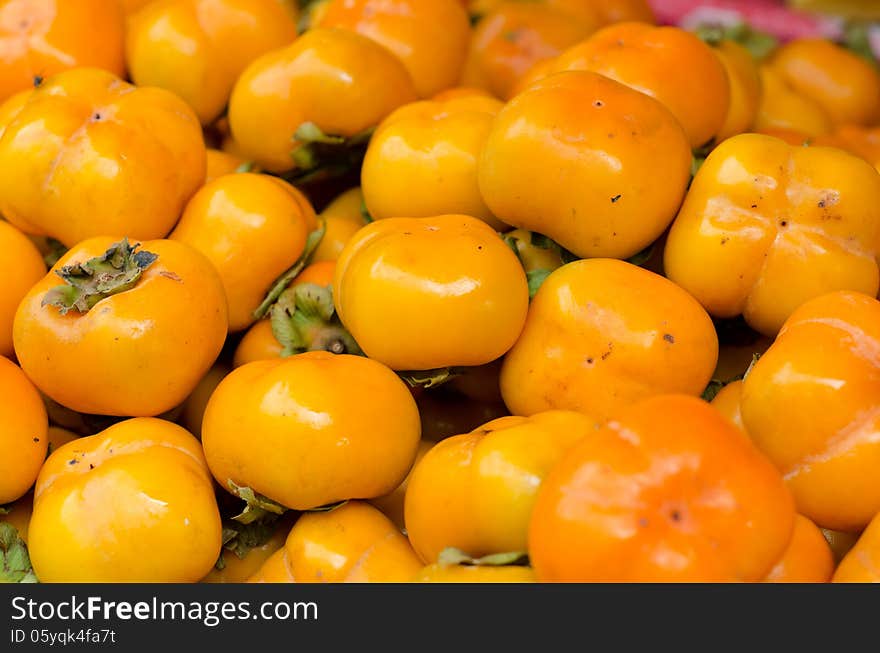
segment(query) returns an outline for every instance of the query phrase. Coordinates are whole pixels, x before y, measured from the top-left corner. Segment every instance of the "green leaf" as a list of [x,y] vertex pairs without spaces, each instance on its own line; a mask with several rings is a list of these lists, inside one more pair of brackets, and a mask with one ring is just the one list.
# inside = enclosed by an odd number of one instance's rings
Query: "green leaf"
[[143,272],[158,259],[158,255],[145,251],[136,251],[140,244],[129,245],[127,237],[107,249],[103,255],[83,262],[67,265],[54,272],[66,283],[48,290],[42,301],[42,306],[51,305],[57,307],[62,315],[74,310],[85,314],[101,300],[112,295],[131,289],[136,285]]
[[0,582],[11,583],[22,583],[37,582],[30,561],[26,545],[19,535],[17,531],[10,523],[0,522]]
[[438,562],[443,565],[489,566],[527,566],[529,563],[528,555],[525,551],[505,552],[492,554],[484,556],[480,558],[474,558],[462,550],[454,547],[448,547],[439,553]]
[[246,502],[246,505],[242,512],[231,519],[241,524],[251,524],[259,520],[264,519],[270,514],[279,515],[283,514],[288,510],[284,506],[264,496],[257,493],[249,487],[239,486],[230,479],[227,479],[227,485],[231,492]]
[[375,129],[371,127],[350,137],[326,134],[315,123],[305,122],[298,127],[292,139],[294,144],[291,154],[294,170],[283,177],[287,180],[297,184],[323,179],[341,176],[349,172],[360,168],[369,142]]
[[716,46],[724,39],[735,41],[746,48],[755,59],[762,60],[778,47],[780,40],[771,34],[753,29],[748,23],[742,22],[731,25],[709,24],[700,25],[694,30],[697,36],[710,45]]
[[706,387],[701,396],[702,399],[707,402],[712,402],[720,391],[725,387],[726,383],[718,379],[713,378]]
[[398,371],[397,373],[406,383],[412,387],[419,387],[429,389],[441,385],[462,374],[461,368],[449,367],[435,369],[414,371]]
[[552,272],[551,270],[541,269],[527,272],[526,274],[528,283],[529,295],[530,299],[534,297],[545,280]]
[[264,317],[285,290],[307,265],[312,255],[320,243],[326,231],[326,221],[318,217],[319,226],[309,234],[303,252],[294,264],[275,281],[266,297],[253,313],[253,317],[258,320]]
[[242,560],[252,549],[262,546],[272,537],[278,527],[279,514],[268,513],[262,518],[247,524],[243,524],[232,520],[224,520],[222,532],[222,544],[223,548],[217,562],[217,568],[222,570],[225,566],[224,553],[229,552]]
[[852,21],[846,26],[843,42],[847,48],[876,66],[879,64],[871,45],[870,38],[871,23],[860,21]]

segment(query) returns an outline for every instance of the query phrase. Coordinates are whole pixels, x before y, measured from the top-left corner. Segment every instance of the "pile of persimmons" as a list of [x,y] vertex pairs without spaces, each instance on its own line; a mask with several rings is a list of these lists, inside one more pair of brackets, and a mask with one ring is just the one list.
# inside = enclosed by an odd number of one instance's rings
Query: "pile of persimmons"
[[657,25],[659,0],[477,0],[0,0],[0,580],[19,582],[880,582],[880,69],[867,48],[826,37],[777,38],[742,24]]

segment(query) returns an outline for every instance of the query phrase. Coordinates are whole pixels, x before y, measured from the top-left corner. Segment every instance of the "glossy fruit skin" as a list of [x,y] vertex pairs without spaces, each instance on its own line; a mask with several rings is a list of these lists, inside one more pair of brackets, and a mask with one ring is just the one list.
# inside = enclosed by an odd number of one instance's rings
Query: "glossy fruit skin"
[[404,535],[379,510],[362,501],[351,501],[328,512],[312,512],[303,514],[292,528],[282,549],[275,553],[249,581],[275,583],[327,583],[408,582],[421,568],[421,563]]
[[296,167],[290,153],[296,145],[294,135],[302,124],[312,122],[328,135],[350,137],[375,126],[396,107],[416,99],[412,81],[402,63],[383,47],[367,38],[346,30],[313,28],[286,47],[263,55],[248,66],[236,82],[229,104],[229,118],[232,135],[246,155],[270,172],[283,172]]
[[880,301],[859,293],[841,291],[820,296],[804,304],[789,317],[772,346],[757,362],[744,382],[741,406],[743,421],[754,441],[782,472],[798,504],[798,511],[822,527],[836,530],[857,531],[864,527],[880,509],[880,490],[873,481],[880,454],[880,445],[874,436],[880,421],[880,409],[876,400],[880,378],[876,370],[875,348],[880,340]]
[[14,354],[12,338],[14,316],[20,302],[34,284],[46,275],[46,266],[38,249],[25,235],[7,222],[0,221],[0,252],[5,270],[3,287],[0,291],[0,356],[10,357]]
[[762,96],[754,126],[756,131],[763,132],[774,129],[781,129],[801,132],[811,136],[816,136],[830,132],[833,126],[830,118],[822,106],[814,100],[795,91],[778,71],[768,65],[763,65],[759,68],[762,87]]
[[197,438],[201,438],[201,428],[205,410],[211,395],[219,384],[231,370],[228,364],[219,361],[205,374],[183,404],[180,422],[189,432]]
[[143,7],[156,1],[157,0],[118,0],[123,9],[124,14],[127,16],[133,14],[143,8]]
[[314,210],[304,195],[293,186],[277,178],[253,173],[239,173],[224,176],[205,185],[193,196],[169,239],[184,243],[198,250],[210,260],[222,279],[229,307],[229,327],[231,332],[241,331],[254,322],[254,312],[260,305],[275,281],[299,259],[304,250],[307,238],[317,221]]
[[274,335],[270,319],[262,319],[251,326],[242,338],[235,350],[233,358],[233,369],[249,363],[257,361],[277,359],[281,357],[284,348]]
[[468,565],[445,565],[436,563],[424,567],[411,582],[422,583],[531,583],[536,582],[534,572],[529,566],[490,566]]
[[429,97],[442,90],[453,86],[459,81],[470,35],[470,26],[467,14],[457,0],[330,0],[320,11],[320,18],[316,21],[319,27],[348,29],[372,39],[389,50],[401,60],[409,73],[420,97]]
[[724,66],[730,85],[730,103],[724,123],[716,137],[716,143],[733,136],[750,131],[757,118],[762,96],[761,78],[758,66],[749,51],[735,41],[723,38],[713,49]]
[[90,414],[145,417],[158,415],[181,404],[213,364],[221,350],[227,333],[227,308],[221,280],[207,259],[189,246],[170,240],[143,241],[141,250],[158,254],[158,259],[145,271],[132,289],[102,299],[86,314],[73,310],[64,315],[54,306],[41,304],[47,292],[61,283],[55,272],[67,264],[80,263],[103,254],[118,239],[102,237],[86,240],[69,250],[40,282],[30,290],[17,310],[14,325],[15,352],[24,370],[42,392],[69,409]]
[[860,157],[880,171],[880,127],[867,128],[858,125],[846,124],[837,127],[832,133],[811,139],[810,144],[835,147],[845,150]]
[[854,545],[839,564],[833,574],[832,583],[880,583],[880,518],[874,517]]
[[375,220],[401,216],[426,217],[455,213],[473,216],[484,221],[495,229],[504,230],[504,225],[494,217],[481,196],[477,179],[477,163],[494,118],[503,105],[500,101],[485,97],[471,96],[444,101],[424,101],[406,105],[398,109],[383,121],[372,138],[365,157],[361,174],[361,186],[368,211]]
[[282,359],[253,362],[236,369],[217,387],[208,404],[203,422],[202,440],[209,465],[220,485],[228,489],[229,479],[292,509],[305,510],[348,499],[369,499],[389,493],[404,480],[414,460],[420,437],[419,415],[414,400],[405,383],[380,363],[358,356],[311,352]]
[[717,360],[717,337],[710,318],[690,295],[663,277],[623,261],[608,259],[589,259],[570,263],[551,273],[532,300],[525,329],[503,362],[500,381],[502,396],[513,415],[530,415],[550,409],[578,410],[602,422],[630,404],[653,395],[675,393],[699,395],[708,384]]
[[325,233],[311,258],[311,262],[337,261],[345,245],[359,229],[366,224],[362,210],[364,198],[359,186],[346,191],[337,197],[319,214],[325,225]]
[[869,125],[875,120],[880,110],[880,73],[869,63],[856,54],[826,39],[805,39],[793,40],[779,48],[772,56],[771,64],[791,88],[820,105],[827,114],[834,125],[847,124]]
[[408,475],[395,490],[388,494],[370,500],[370,504],[377,508],[397,526],[401,530],[405,529],[404,510],[404,505],[405,497],[412,471],[418,463],[424,456],[435,444],[435,442],[424,439],[420,441],[416,456],[413,465]]
[[[580,71],[553,75],[534,84],[510,101],[496,118],[482,152],[478,175],[480,191],[489,208],[502,222],[544,234],[581,257],[630,257],[655,240],[665,230],[680,206],[690,176],[691,152],[684,133],[672,114],[654,99],[598,74]],[[661,170],[654,163],[661,159],[665,162]]]
[[739,429],[744,433],[747,433],[742,419],[741,408],[741,402],[743,382],[741,379],[727,384],[715,397],[711,402],[711,405],[727,418]]
[[528,308],[528,289],[525,274],[516,257],[494,230],[476,218],[460,215],[445,215],[432,218],[391,218],[374,222],[360,230],[346,246],[337,264],[333,288],[334,300],[339,318],[366,354],[396,370],[423,370],[452,366],[473,366],[487,363],[503,355],[513,344],[521,331]]
[[210,148],[206,150],[206,176],[205,183],[208,183],[222,176],[236,172],[239,167],[243,165],[246,161],[234,154],[221,150]]
[[34,510],[29,529],[29,551],[36,575],[43,582],[198,582],[216,562],[221,546],[221,523],[210,475],[198,441],[178,425],[152,418],[136,418],[119,423],[101,432],[64,445],[49,457],[40,473],[35,490]]
[[712,152],[695,177],[684,204],[669,233],[664,256],[667,276],[693,295],[716,317],[731,317],[742,314],[750,327],[772,337],[795,309],[809,299],[833,290],[853,290],[876,296],[880,280],[876,258],[880,248],[880,175],[869,164],[845,152],[828,148],[794,147],[766,135],[743,134],[727,140]]
[[[121,9],[112,2],[104,0],[3,0],[0,4],[0,59],[4,63],[0,70],[0,103],[17,92],[33,87],[35,77],[45,78],[71,68],[89,66],[101,68],[119,76],[124,75],[125,70],[123,54],[124,18]],[[98,33],[101,38],[91,38]]]
[[[259,321],[251,326],[240,341],[234,352],[233,361],[234,369],[250,362],[281,358],[284,348],[275,336],[270,319],[266,318]],[[307,266],[295,279],[289,287],[293,287],[302,283],[314,283],[323,287],[331,286],[335,269],[335,261],[321,261]]]
[[152,88],[136,88],[108,72],[79,67],[47,79],[31,95],[0,137],[0,165],[5,171],[0,180],[0,210],[11,223],[28,234],[52,236],[69,247],[93,236],[125,235],[133,239],[161,239],[173,228],[186,202],[205,180],[205,148],[199,122],[186,104],[168,91]]
[[7,358],[0,356],[0,415],[3,425],[0,437],[0,505],[10,503],[20,498],[30,489],[37,477],[46,455],[48,444],[48,418],[40,394],[21,369]]
[[290,44],[297,36],[296,16],[278,0],[161,0],[129,17],[126,38],[126,60],[132,81],[139,86],[157,86],[172,91],[191,106],[203,124],[208,125],[221,114],[227,103],[236,79],[249,64],[263,54]]
[[725,122],[730,102],[730,86],[725,68],[710,47],[693,34],[677,27],[659,27],[637,22],[624,22],[603,28],[584,41],[570,48],[557,57],[549,72],[572,70],[586,70],[601,74],[653,97],[666,106],[681,124],[693,149],[700,148],[716,139]]
[[448,438],[436,444],[419,462],[413,470],[405,497],[405,516],[406,530],[413,547],[425,563],[437,562],[439,554],[447,547],[456,547],[474,558],[497,553],[525,551],[529,520],[540,483],[550,470],[580,438],[591,436],[597,429],[596,422],[582,414],[569,411],[549,411],[529,417],[503,417],[488,423],[469,433]]
[[814,523],[801,515],[797,515],[790,543],[783,556],[765,578],[765,582],[782,583],[826,583],[830,581],[835,567],[832,551],[821,531]]
[[490,13],[482,17],[474,29],[462,79],[465,85],[486,89],[496,97],[506,100],[513,96],[517,81],[537,63],[549,60],[587,36],[599,26],[591,18],[575,19],[570,15],[542,3],[520,2],[506,2],[501,4]]
[[539,582],[714,582],[761,581],[784,552],[791,536],[795,516],[793,502],[778,472],[736,428],[701,399],[678,395],[665,395],[645,400],[625,410],[596,433],[581,440],[549,474],[538,493],[529,531],[529,556]]

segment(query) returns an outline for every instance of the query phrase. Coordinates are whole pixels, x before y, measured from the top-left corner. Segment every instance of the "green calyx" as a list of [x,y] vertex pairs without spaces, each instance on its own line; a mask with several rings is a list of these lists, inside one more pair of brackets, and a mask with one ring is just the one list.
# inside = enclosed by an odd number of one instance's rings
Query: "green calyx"
[[232,517],[231,520],[245,526],[265,519],[270,515],[280,516],[286,512],[287,508],[263,495],[258,494],[251,487],[239,486],[228,478],[227,485],[230,492],[244,501],[246,505],[240,513]]
[[326,230],[326,222],[319,217],[319,227],[308,235],[303,252],[294,264],[277,279],[263,301],[253,313],[253,317],[258,320],[266,316],[282,294],[307,265],[312,255],[320,243]]
[[872,23],[865,21],[853,21],[846,25],[843,41],[843,45],[875,66],[880,66],[880,62],[871,45],[871,39],[870,34],[872,27]]
[[132,245],[125,238],[110,247],[102,256],[95,257],[84,262],[64,266],[55,272],[65,283],[48,290],[42,301],[43,306],[49,305],[57,307],[62,315],[74,310],[83,313],[87,312],[103,299],[130,289],[136,285],[144,271],[158,259],[157,255],[151,252],[137,250],[139,243]]
[[731,25],[707,24],[699,26],[695,31],[697,36],[711,46],[716,46],[723,40],[729,40],[734,41],[746,48],[755,59],[762,60],[778,47],[779,41],[776,37],[768,33],[756,30],[746,23],[743,22]]
[[327,134],[314,122],[305,122],[299,126],[293,137],[294,145],[291,154],[294,170],[284,176],[288,181],[303,184],[342,176],[354,170],[358,170],[362,164],[366,149],[374,131],[372,127],[349,137]]
[[271,308],[270,317],[273,334],[282,346],[282,356],[289,356],[310,351],[326,351],[336,354],[362,354],[361,350],[352,336],[343,326],[336,313],[331,288],[309,283],[301,283],[285,290]]
[[222,529],[222,550],[215,567],[220,570],[226,567],[224,556],[227,552],[234,554],[237,558],[242,559],[253,549],[263,545],[271,538],[278,526],[277,522],[280,516],[273,513],[267,513],[264,517],[247,524],[243,524],[232,520],[225,520]]
[[26,545],[19,535],[16,529],[9,523],[0,522],[0,582],[9,583],[34,583],[38,582],[31,565]]
[[497,567],[504,566],[528,566],[529,562],[527,553],[521,551],[497,553],[488,555],[478,558],[473,558],[465,552],[460,549],[453,547],[447,547],[439,554],[438,563],[444,565],[487,566]]

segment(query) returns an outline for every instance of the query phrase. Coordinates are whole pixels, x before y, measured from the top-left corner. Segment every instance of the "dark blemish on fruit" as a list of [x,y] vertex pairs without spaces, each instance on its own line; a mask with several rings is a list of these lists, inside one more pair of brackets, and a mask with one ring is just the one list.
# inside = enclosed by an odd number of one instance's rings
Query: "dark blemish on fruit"
[[674,335],[670,334],[667,333],[663,335],[663,339],[667,342],[671,344],[675,343]]
[[604,106],[603,102],[601,100],[597,100],[593,103],[595,107],[599,108]]
[[168,271],[162,271],[158,273],[164,277],[177,282],[182,283],[183,281],[178,275],[172,272]]
[[95,468],[95,465],[90,463],[89,465],[89,469],[92,470]]
[[622,196],[619,194],[611,198],[611,202],[614,203],[615,203],[620,200]]
[[724,238],[723,236],[720,242],[721,245],[725,245],[729,240],[729,238],[725,236]]
[[640,527],[645,528],[648,526],[649,522],[648,518],[643,517],[639,519],[638,523]]
[[592,357],[588,357],[586,360],[586,363],[590,365],[591,365],[594,363],[594,359]]
[[613,343],[609,341],[608,346],[608,350],[604,353],[602,354],[601,358],[603,361],[607,359],[611,354],[613,350]]
[[70,465],[78,464],[79,461],[74,458],[67,462]]
[[787,227],[788,223],[786,220],[783,220],[779,222],[780,226],[781,227]]
[[675,522],[679,522],[682,520],[682,516],[680,512],[676,509],[672,510],[670,514],[670,518]]
[[818,203],[818,207],[821,208],[825,208],[825,200],[820,200]]
[[36,437],[34,437],[33,440],[33,442],[37,443],[40,442],[40,438]]
[[758,207],[758,205],[756,204],[752,204],[751,207],[751,209],[757,209]]
[[480,251],[483,249],[481,245],[476,248]]
[[36,89],[37,88],[41,86],[44,80],[44,77],[40,75],[35,75],[33,79],[33,85]]

